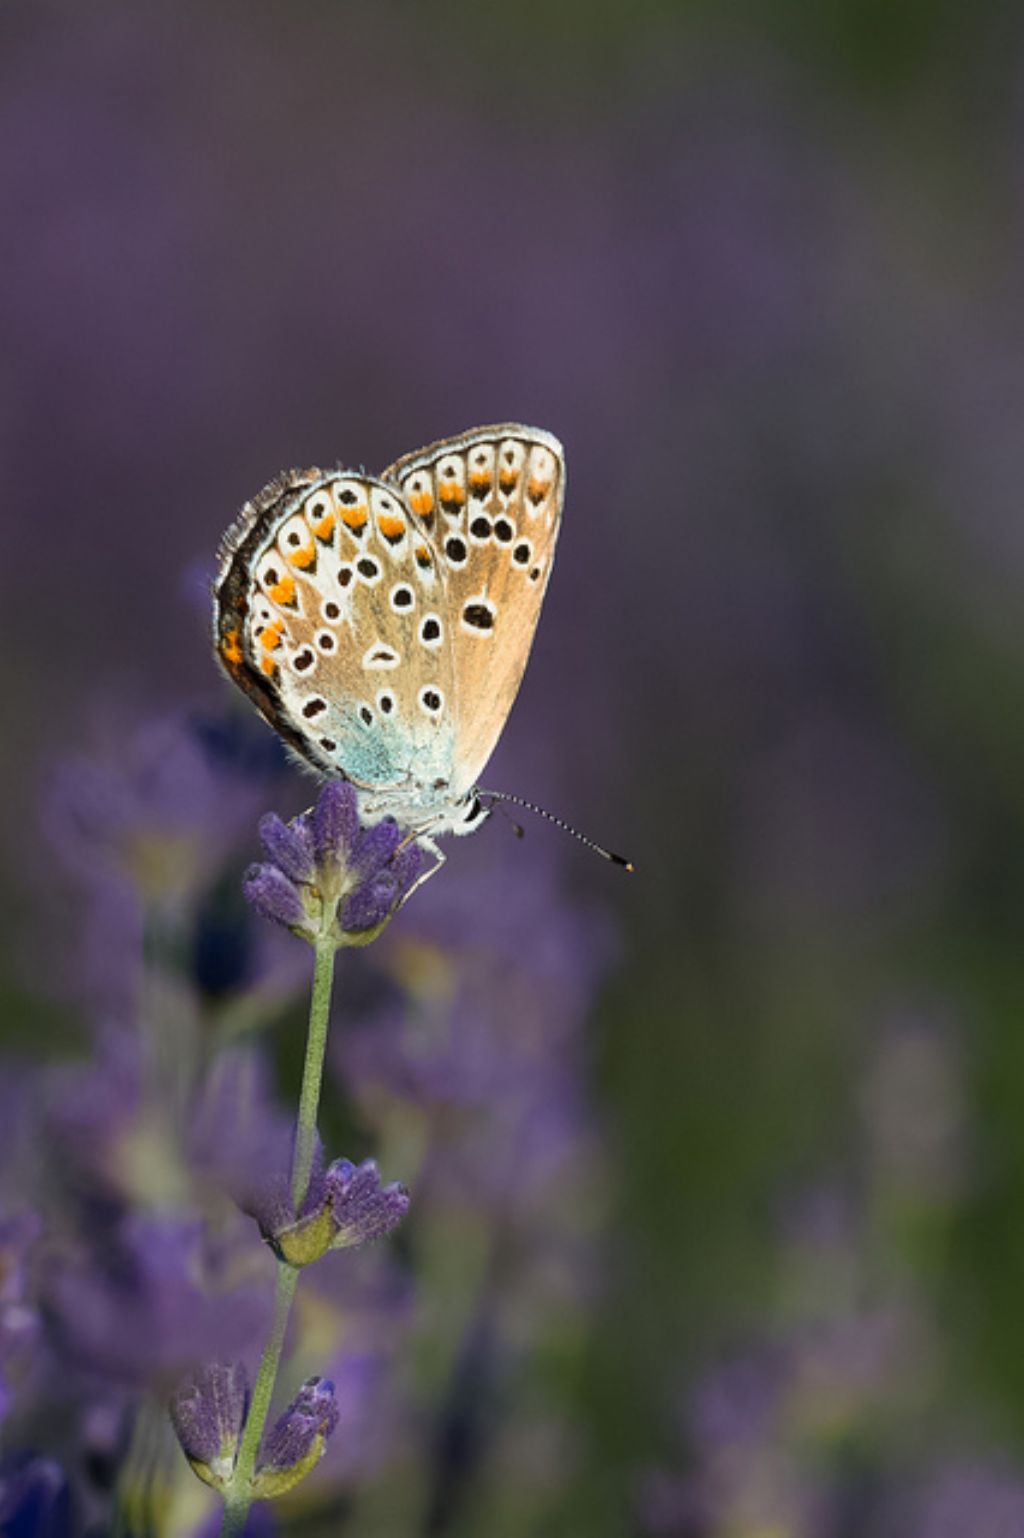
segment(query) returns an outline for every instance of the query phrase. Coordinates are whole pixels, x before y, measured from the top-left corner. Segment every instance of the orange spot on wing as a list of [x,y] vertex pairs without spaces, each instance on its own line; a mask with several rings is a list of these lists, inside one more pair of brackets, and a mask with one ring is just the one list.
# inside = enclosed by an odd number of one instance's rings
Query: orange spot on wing
[[243,653],[240,643],[240,631],[235,627],[224,635],[221,645],[221,655],[227,663],[234,666],[243,663]]
[[349,507],[344,507],[341,514],[343,522],[349,528],[357,531],[366,525],[368,518],[368,513],[365,505]]
[[268,588],[268,595],[274,604],[289,605],[295,601],[296,585],[294,577],[290,574],[285,574],[279,581]]
[[473,472],[469,478],[471,488],[476,489],[490,489],[492,482],[492,477],[490,472]]
[[519,478],[519,471],[506,469],[501,471],[499,478],[499,483],[501,490],[507,494],[511,492],[515,487]]
[[529,481],[527,487],[527,494],[531,501],[538,502],[544,499],[550,489],[551,483],[549,480],[544,480],[533,476]]
[[268,677],[273,676],[277,669],[277,665],[273,657],[268,654],[261,659],[260,667],[262,672]]
[[281,640],[282,623],[280,621],[269,624],[260,634],[260,642],[263,649],[269,652],[280,646]]
[[433,510],[433,494],[429,491],[412,494],[409,499],[409,503],[412,510],[417,516],[423,517],[429,515]]
[[325,541],[330,537],[335,525],[335,512],[329,508],[322,519],[312,525],[314,535],[318,538]]
[[301,547],[285,555],[289,563],[301,569],[306,569],[315,563],[315,545]]
[[380,531],[385,538],[397,539],[405,532],[405,520],[398,516],[386,514],[380,514],[377,521]]
[[466,490],[455,482],[445,482],[438,485],[438,492],[439,498],[443,503],[448,502],[463,505],[466,500]]
[[415,548],[415,557],[417,562],[422,568],[431,565],[432,559],[429,549],[425,545],[421,544]]

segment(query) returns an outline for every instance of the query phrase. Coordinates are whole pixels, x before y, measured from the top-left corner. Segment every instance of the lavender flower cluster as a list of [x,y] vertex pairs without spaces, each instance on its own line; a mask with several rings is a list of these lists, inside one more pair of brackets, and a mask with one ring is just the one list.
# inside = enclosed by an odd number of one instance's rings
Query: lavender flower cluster
[[[403,904],[427,868],[423,851],[390,821],[363,828],[349,787],[328,784],[310,811],[288,820],[266,813],[259,822],[264,861],[242,869],[262,798],[281,792],[279,764],[253,751],[236,729],[182,716],[119,732],[116,757],[86,756],[62,766],[47,785],[43,819],[58,880],[43,884],[38,900],[59,918],[62,964],[48,976],[52,1001],[70,1021],[67,1049],[51,1062],[11,1057],[0,1065],[5,1152],[0,1181],[0,1531],[51,1538],[155,1530],[169,1538],[208,1538],[219,1531],[261,1397],[265,1349],[275,1327],[275,1277],[301,1278],[280,1377],[291,1401],[270,1417],[253,1450],[245,1533],[288,1532],[298,1484],[306,1513],[359,1502],[369,1513],[409,1491],[396,1524],[444,1523],[516,1458],[538,1458],[537,1421],[555,1436],[565,1406],[512,1360],[542,1360],[546,1340],[587,1309],[600,1161],[583,1072],[581,1025],[611,950],[606,924],[565,900],[554,866],[517,864],[497,888],[486,876],[428,886],[432,901]],[[375,1158],[326,1157],[314,1134],[304,1186],[295,1186],[299,1141],[274,1057],[286,1027],[298,1031],[309,984],[309,947],[352,947],[327,1064],[329,1124],[342,1125],[400,1181],[383,1182]],[[558,1490],[543,1456],[531,1484],[542,1504]],[[410,1213],[400,1249],[379,1243]]]

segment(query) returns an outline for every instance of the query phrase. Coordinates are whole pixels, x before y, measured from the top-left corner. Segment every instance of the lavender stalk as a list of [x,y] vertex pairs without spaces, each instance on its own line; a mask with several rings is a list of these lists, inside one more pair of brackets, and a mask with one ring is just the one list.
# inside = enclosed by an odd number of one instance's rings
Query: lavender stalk
[[[423,854],[389,819],[365,830],[360,827],[354,790],[342,781],[326,785],[314,810],[286,824],[272,814],[262,819],[261,834],[269,862],[251,868],[244,879],[246,895],[259,912],[311,943],[315,958],[306,1048],[288,1196],[270,1191],[251,1208],[278,1261],[273,1319],[243,1423],[224,1441],[222,1369],[215,1369],[205,1385],[192,1383],[179,1395],[178,1434],[197,1474],[223,1491],[225,1502],[221,1538],[236,1538],[244,1532],[252,1502],[283,1493],[314,1467],[337,1420],[332,1384],[320,1378],[309,1379],[264,1444],[264,1436],[300,1271],[331,1248],[356,1246],[388,1232],[406,1212],[409,1197],[399,1185],[382,1186],[372,1160],[358,1167],[340,1159],[323,1171],[318,1160],[317,1124],[337,950],[342,946],[366,944],[379,935],[422,874]],[[222,1417],[212,1438],[206,1425],[215,1403]],[[207,1443],[221,1450],[217,1471],[204,1456]]]
[[[257,1459],[275,1386],[300,1268],[278,1257],[273,1319],[270,1335],[263,1352],[230,1486],[226,1495],[221,1538],[235,1538],[243,1532],[254,1497],[253,1482]],[[291,1181],[292,1200],[295,1211],[300,1213],[308,1193],[316,1140],[317,1119],[328,1030],[336,946],[334,940],[320,938],[314,948],[315,959],[310,1012]]]

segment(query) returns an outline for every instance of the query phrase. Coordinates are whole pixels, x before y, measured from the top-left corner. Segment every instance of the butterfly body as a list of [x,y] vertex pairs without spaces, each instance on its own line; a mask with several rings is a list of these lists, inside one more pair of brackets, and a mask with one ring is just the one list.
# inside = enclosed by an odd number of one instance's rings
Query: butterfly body
[[389,814],[420,838],[475,831],[487,815],[476,795],[476,782],[497,741],[521,681],[551,568],[565,488],[562,446],[549,433],[515,424],[500,424],[441,441],[395,462],[378,477],[347,469],[290,471],[274,480],[246,507],[224,540],[214,592],[215,647],[223,667],[298,756],[320,774],[349,779],[360,791],[361,814],[368,822]]

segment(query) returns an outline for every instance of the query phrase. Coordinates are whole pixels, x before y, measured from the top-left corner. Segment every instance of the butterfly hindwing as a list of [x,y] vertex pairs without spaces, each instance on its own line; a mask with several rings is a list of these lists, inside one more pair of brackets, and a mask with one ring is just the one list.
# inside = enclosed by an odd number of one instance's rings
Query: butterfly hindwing
[[399,487],[411,512],[429,534],[444,586],[447,622],[451,633],[455,742],[451,793],[456,798],[474,786],[493,750],[518,691],[529,654],[553,560],[564,494],[565,473],[562,446],[551,434],[516,424],[499,424],[440,442],[396,462],[383,473],[383,480]]
[[282,476],[248,506],[225,542],[221,572],[215,587],[217,643],[223,665],[285,739],[315,767],[374,789],[407,786],[412,780],[449,778],[454,736],[453,680],[442,571],[430,541],[394,485],[356,472],[310,470]]

